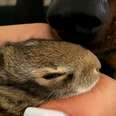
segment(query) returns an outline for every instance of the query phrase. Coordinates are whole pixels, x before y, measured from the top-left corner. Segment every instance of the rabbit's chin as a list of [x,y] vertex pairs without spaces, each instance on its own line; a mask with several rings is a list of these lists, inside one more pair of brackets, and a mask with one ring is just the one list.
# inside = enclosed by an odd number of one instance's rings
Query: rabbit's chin
[[94,83],[90,83],[92,84],[87,87],[80,87],[78,88],[74,87],[76,88],[71,87],[68,91],[68,88],[67,91],[62,90],[64,89],[59,90],[55,90],[58,92],[56,92],[54,97],[51,98],[54,99],[63,99],[68,98],[73,96],[77,96],[85,93],[90,91],[95,87],[99,80],[99,75],[98,78],[95,78],[97,79],[92,82]]
[[99,80],[99,78],[97,78],[96,81],[95,81],[87,88],[80,88],[78,89],[78,93],[74,95],[78,95],[91,91],[95,86]]

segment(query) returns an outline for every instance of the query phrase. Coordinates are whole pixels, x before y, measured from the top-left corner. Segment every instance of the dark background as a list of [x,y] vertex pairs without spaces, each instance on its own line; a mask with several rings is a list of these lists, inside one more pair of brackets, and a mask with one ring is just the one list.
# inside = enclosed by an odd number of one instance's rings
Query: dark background
[[[0,3],[0,25],[6,25],[19,24],[39,22],[46,22],[46,7],[43,6],[43,0],[16,0],[16,4],[12,5],[9,3],[8,5],[8,0],[1,0]],[[1,1],[4,2],[4,6],[3,3],[1,3]]]

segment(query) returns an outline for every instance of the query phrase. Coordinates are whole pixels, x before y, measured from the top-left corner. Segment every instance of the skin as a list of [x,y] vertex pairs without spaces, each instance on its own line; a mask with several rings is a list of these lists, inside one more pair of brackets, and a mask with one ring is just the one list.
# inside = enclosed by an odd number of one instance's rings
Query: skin
[[107,76],[105,75],[101,75],[101,78],[99,82],[96,86],[95,88],[94,88],[89,92],[79,96],[75,96],[67,99],[58,100],[56,101],[52,101],[42,105],[41,107],[51,109],[53,109],[65,112],[67,115],[68,116],[116,116],[116,109],[115,111],[116,103],[116,95],[115,91],[116,87],[116,82]]
[[[42,108],[53,109],[55,109],[66,113],[67,115],[68,116],[116,116],[116,109],[115,111],[116,103],[116,91],[115,93],[116,87],[116,81],[105,75],[101,74],[100,77],[101,77],[100,80],[96,86],[90,91],[86,93],[79,96],[74,96],[70,98],[51,101],[48,102],[48,103],[41,105]],[[22,39],[19,41],[25,40],[30,38],[28,37],[33,37],[34,35],[34,38],[40,37],[43,37],[47,39],[53,38],[55,36],[56,38],[56,34],[54,32],[48,25],[44,24],[31,24],[27,25],[12,26],[4,27],[0,27],[0,35],[2,39],[0,41],[1,45],[8,41],[12,41],[16,42],[20,40],[19,39],[20,35]],[[8,34],[10,35],[5,34],[5,31],[1,30],[2,29],[3,29],[7,31],[9,30],[12,31]],[[19,35],[19,30],[23,28],[22,33],[21,31]],[[10,39],[7,38],[12,38],[12,40]],[[14,34],[15,32],[15,36],[14,38]],[[32,32],[33,30],[33,33],[29,33]],[[36,37],[35,36],[36,34]]]

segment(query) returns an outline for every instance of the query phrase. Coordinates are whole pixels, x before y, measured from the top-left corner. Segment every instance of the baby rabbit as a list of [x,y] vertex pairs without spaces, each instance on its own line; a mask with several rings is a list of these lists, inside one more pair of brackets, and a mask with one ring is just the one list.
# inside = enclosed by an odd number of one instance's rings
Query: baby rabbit
[[67,97],[80,94],[84,92],[88,91],[93,87],[94,87],[97,82],[99,78],[99,70],[101,66],[99,61],[95,55],[93,54],[88,50],[78,45],[66,42],[60,41],[55,41],[35,40],[28,40],[28,41],[17,43],[9,43],[3,47],[1,47],[0,54],[0,116],[22,116],[25,109],[26,108],[30,106],[35,106],[42,103],[52,99],[64,98]]

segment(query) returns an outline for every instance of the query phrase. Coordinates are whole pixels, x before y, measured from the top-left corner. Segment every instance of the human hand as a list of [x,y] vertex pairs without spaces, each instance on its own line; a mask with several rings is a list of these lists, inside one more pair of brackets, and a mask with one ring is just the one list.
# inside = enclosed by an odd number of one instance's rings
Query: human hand
[[[115,111],[116,103],[116,91],[115,93],[116,87],[116,81],[110,78],[105,75],[101,75],[100,80],[96,86],[90,91],[81,95],[77,96],[74,96],[66,99],[62,99],[50,101],[48,103],[44,104],[43,103],[40,107],[45,109],[50,109],[60,111],[65,113],[63,113],[58,114],[58,116],[62,116],[62,115],[66,114],[66,116],[116,116],[116,109]],[[0,37],[1,37],[0,41],[0,45],[2,45],[7,42],[15,42],[22,41],[26,40],[30,38],[34,38],[36,39],[38,38],[51,39],[56,37],[56,35],[52,29],[46,24],[24,24],[26,25],[10,26],[6,26],[0,27]],[[28,108],[25,113],[25,116],[36,116],[35,114],[33,115],[34,110],[29,111],[30,109]],[[55,112],[49,112],[49,110],[47,110],[47,115],[47,116],[56,116]],[[46,116],[46,115],[41,115],[42,116]],[[40,115],[37,115],[37,116],[41,116]],[[45,114],[45,110],[44,113]]]

